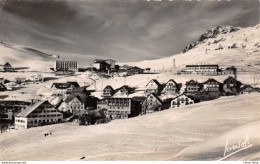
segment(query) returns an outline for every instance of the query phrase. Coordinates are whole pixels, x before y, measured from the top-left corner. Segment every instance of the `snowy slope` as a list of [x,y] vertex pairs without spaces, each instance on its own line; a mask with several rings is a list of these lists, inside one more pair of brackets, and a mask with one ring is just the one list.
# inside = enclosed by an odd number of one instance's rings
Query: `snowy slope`
[[8,62],[14,67],[29,67],[29,70],[44,71],[48,70],[47,71],[51,70],[48,68],[53,67],[54,63],[53,61],[54,61],[59,58],[55,55],[48,52],[43,52],[45,51],[35,49],[33,48],[20,45],[12,45],[4,43],[0,43],[0,64],[2,65],[6,63],[4,62]]
[[[237,127],[217,136],[211,137],[203,142],[189,146],[179,153],[173,158],[168,160],[234,160],[240,160],[244,161],[247,160],[260,161],[260,151],[256,151],[260,146],[260,134],[258,130],[260,127],[260,120],[258,119],[257,121],[253,121]],[[233,150],[227,149],[224,156],[224,152],[227,144],[229,146],[235,145],[239,148]],[[245,147],[246,149],[240,150]]]
[[[124,64],[134,65],[138,66],[142,68],[150,68],[156,71],[161,71],[163,70],[168,71],[172,69],[173,59],[175,59],[176,65],[178,70],[184,68],[188,64],[219,64],[222,66],[228,66],[232,65],[237,66],[239,70],[254,71],[260,71],[260,66],[254,64],[260,64],[260,24],[253,27],[244,28],[240,28],[238,31],[224,34],[219,34],[214,38],[210,38],[206,39],[201,42],[196,46],[188,51],[187,52],[173,55],[173,56],[160,59],[143,61],[139,62],[123,63]],[[234,44],[239,48],[228,49],[228,47]],[[216,50],[220,45],[224,48],[220,50]]]
[[[13,131],[0,135],[0,160],[80,160],[81,156],[86,158],[83,160],[176,160],[180,159],[187,160],[194,160],[199,158],[195,154],[204,155],[200,160],[218,160],[224,152],[226,137],[230,137],[231,144],[239,139],[243,139],[248,133],[249,141],[253,144],[252,148],[247,151],[241,151],[238,158],[231,158],[235,160],[238,159],[248,160],[257,159],[256,156],[259,152],[259,133],[256,132],[259,126],[259,122],[251,122],[256,120],[260,120],[260,112],[258,108],[260,104],[260,94],[246,95],[231,97],[224,97],[217,100],[200,103],[176,109],[171,109],[151,114],[123,120],[115,120],[106,124],[87,126],[78,126],[72,123],[60,124],[28,129],[28,130]],[[45,132],[52,132],[52,136],[44,137]],[[206,150],[205,145],[209,146]]]

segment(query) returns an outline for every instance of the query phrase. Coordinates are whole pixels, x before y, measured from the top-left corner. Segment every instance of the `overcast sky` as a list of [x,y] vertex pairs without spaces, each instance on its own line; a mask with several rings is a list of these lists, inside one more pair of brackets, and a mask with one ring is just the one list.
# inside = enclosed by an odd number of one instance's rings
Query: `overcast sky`
[[0,39],[8,42],[15,43],[62,52],[80,54],[82,55],[75,55],[76,58],[85,59],[100,58],[104,57],[115,59],[122,62],[129,61],[137,61],[149,59],[154,59],[169,56],[181,52],[186,45],[198,39],[205,30],[218,25],[229,25],[243,27],[253,26],[259,23],[259,1],[240,1],[236,0],[216,2],[205,1],[199,2],[194,2],[178,1],[170,2],[166,0],[162,0],[162,2],[149,2],[145,0],[73,0],[69,1],[37,0],[33,1],[17,0],[7,0],[1,14]]

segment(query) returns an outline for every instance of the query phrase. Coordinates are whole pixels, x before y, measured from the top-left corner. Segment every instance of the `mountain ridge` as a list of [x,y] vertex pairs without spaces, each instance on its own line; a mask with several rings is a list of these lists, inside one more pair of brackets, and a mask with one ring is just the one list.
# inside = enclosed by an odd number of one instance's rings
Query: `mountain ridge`
[[192,42],[192,43],[187,45],[183,50],[182,52],[184,53],[188,51],[193,48],[207,39],[212,38],[218,37],[216,36],[220,34],[225,34],[235,32],[239,30],[240,29],[242,28],[231,26],[217,26],[215,27],[214,27],[210,29],[209,29],[199,37],[198,41]]

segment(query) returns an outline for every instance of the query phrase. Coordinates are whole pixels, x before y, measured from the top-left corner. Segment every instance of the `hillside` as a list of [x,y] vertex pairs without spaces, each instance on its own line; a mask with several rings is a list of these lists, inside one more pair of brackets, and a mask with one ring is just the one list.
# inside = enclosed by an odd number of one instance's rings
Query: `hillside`
[[[249,142],[253,144],[252,147],[242,151],[230,159],[255,160],[259,160],[259,134],[256,130],[259,124],[260,116],[260,112],[258,108],[260,104],[260,97],[258,93],[253,95],[244,95],[232,97],[224,97],[217,100],[200,103],[176,109],[171,109],[133,118],[121,120],[115,120],[110,123],[90,126],[79,126],[69,123],[53,125],[18,131],[11,131],[12,135],[5,133],[0,136],[0,160],[80,160],[81,156],[86,158],[83,160],[184,160],[198,160],[198,155],[201,155],[199,160],[218,160],[223,157],[226,139],[230,138],[230,144],[234,144],[239,140],[243,140],[248,134],[249,138]],[[44,137],[45,132],[51,132],[52,136]]]
[[49,72],[49,67],[53,67],[53,61],[54,61],[59,58],[58,57],[58,56],[53,54],[47,50],[39,50],[31,47],[27,47],[22,45],[6,44],[8,43],[1,42],[0,45],[0,64],[2,65],[6,63],[4,62],[8,62],[14,67],[29,67],[29,70],[38,71],[44,71],[48,70]]
[[[138,62],[120,63],[120,65],[125,64],[138,66],[144,68],[150,68],[154,71],[168,71],[172,70],[173,60],[174,58],[176,62],[176,66],[178,70],[184,68],[188,64],[219,64],[222,66],[228,66],[233,65],[244,71],[251,71],[258,72],[260,69],[260,24],[253,27],[243,28],[239,28],[227,26],[219,26],[208,30],[197,39],[199,40],[184,47],[183,53],[175,54],[169,57],[163,58],[162,59],[148,60]],[[47,50],[43,50],[35,48],[12,44],[0,43],[0,65],[6,61],[8,61],[17,67],[29,67],[33,70],[42,70],[48,69],[53,66],[53,62],[59,57],[63,58],[72,59],[72,55],[75,59],[80,59],[79,63],[85,66],[91,64],[92,59],[94,61],[95,56],[79,54],[72,54]],[[91,62],[87,63],[81,62],[86,60]],[[235,48],[228,48],[233,46]]]
[[[233,65],[238,67],[240,71],[249,71],[258,72],[260,69],[260,24],[253,27],[243,28],[235,28],[219,26],[222,28],[215,28],[208,30],[195,42],[191,44],[184,48],[184,53],[175,54],[173,56],[160,59],[153,60],[149,60],[138,62],[125,63],[123,64],[135,65],[144,68],[150,68],[156,71],[163,71],[161,70],[170,71],[172,68],[174,58],[175,60],[177,69],[179,70],[183,68],[188,64],[219,64],[222,66],[228,66]],[[233,46],[235,48],[230,48]],[[224,49],[219,49],[221,47]],[[235,30],[231,30],[234,28]]]

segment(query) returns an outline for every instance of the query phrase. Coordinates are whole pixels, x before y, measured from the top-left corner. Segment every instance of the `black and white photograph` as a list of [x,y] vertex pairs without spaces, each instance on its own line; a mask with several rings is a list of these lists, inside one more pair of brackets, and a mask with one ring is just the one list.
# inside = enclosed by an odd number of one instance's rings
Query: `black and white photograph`
[[140,163],[154,161],[161,163],[167,162],[220,162],[224,161],[247,164],[260,164],[260,0],[255,0],[0,0],[0,164],[20,164],[44,162],[78,162],[82,163],[98,161],[104,163],[111,161]]

